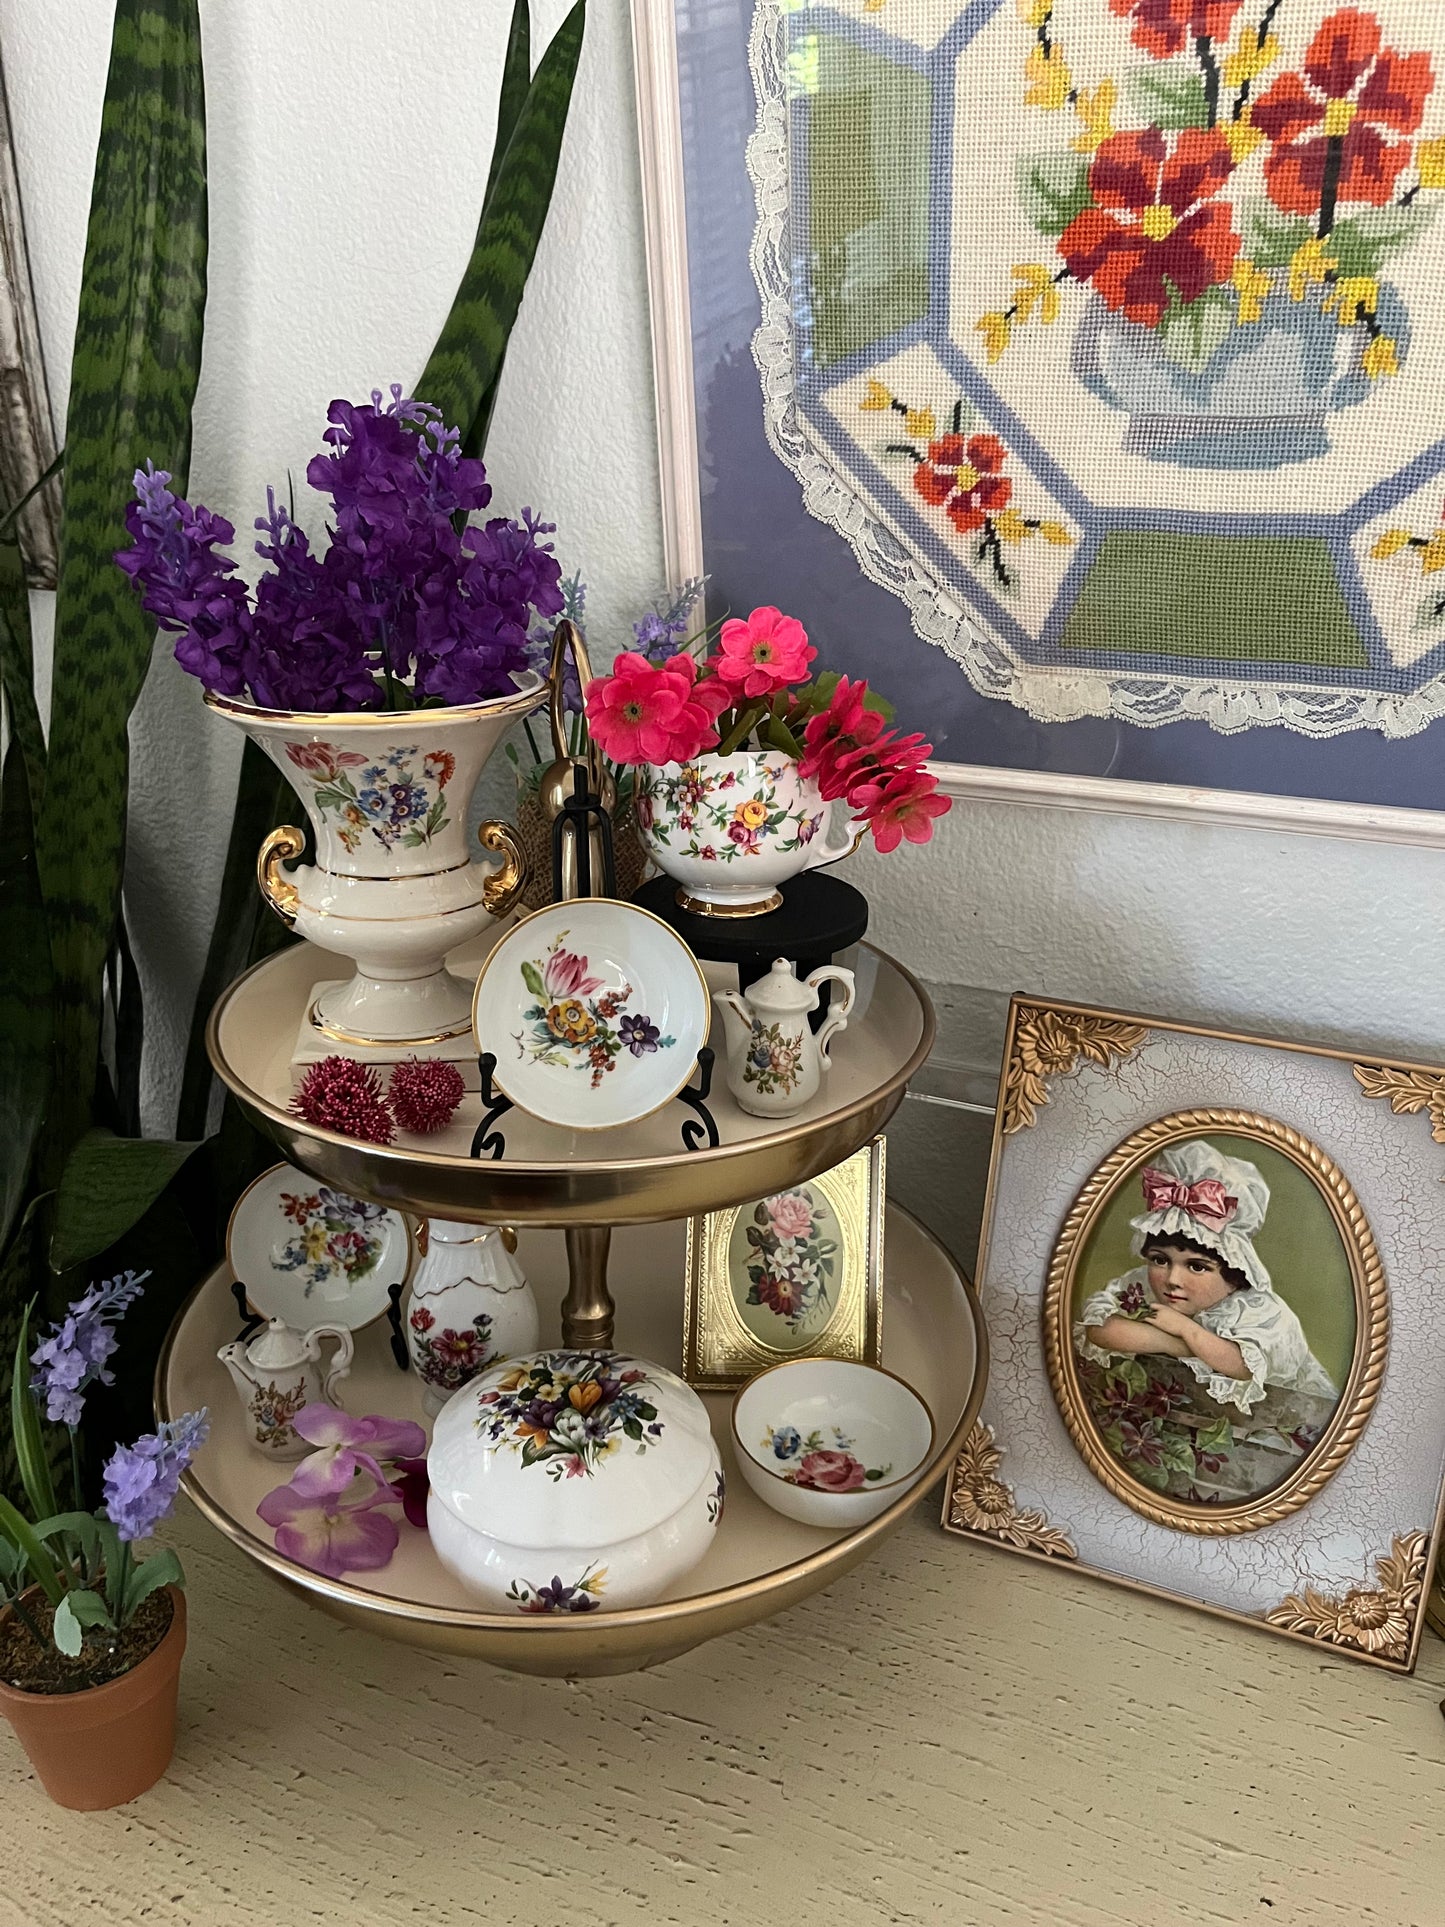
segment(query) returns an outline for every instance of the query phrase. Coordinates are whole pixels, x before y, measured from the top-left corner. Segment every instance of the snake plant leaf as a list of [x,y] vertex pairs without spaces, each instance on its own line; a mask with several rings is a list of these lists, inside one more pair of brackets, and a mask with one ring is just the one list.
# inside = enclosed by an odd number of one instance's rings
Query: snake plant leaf
[[45,741],[34,688],[33,646],[23,557],[14,534],[0,538],[0,689],[4,695],[9,732],[25,758],[31,808],[38,808],[43,795],[46,754]]
[[585,24],[585,0],[577,0],[539,62],[483,207],[471,256],[451,310],[415,391],[420,399],[436,404],[447,421],[462,427],[464,444],[474,450],[486,428],[479,418],[498,375],[549,209]]
[[35,858],[32,809],[26,761],[17,734],[8,746],[0,782],[0,992],[0,1253],[6,1253],[26,1198],[49,1097],[53,1072],[50,945]]
[[116,0],[112,44],[93,184],[67,416],[66,471],[46,786],[37,826],[37,849],[55,972],[55,1074],[50,1163],[58,1159],[89,1123],[99,1056],[104,969],[119,911],[125,835],[129,716],[151,660],[155,629],[111,557],[128,542],[123,520],[135,469],[149,458],[184,485],[189,461],[192,405],[200,364],[207,252],[204,99],[197,0]]
[[530,0],[515,0],[504,64],[498,107],[498,119],[491,162],[483,202],[484,211],[494,189],[501,164],[515,129],[518,116],[529,92],[531,83],[530,22]]
[[143,1217],[201,1145],[196,1141],[124,1138],[102,1129],[91,1129],[77,1141],[64,1167],[56,1200],[50,1247],[51,1269],[59,1272],[81,1264],[105,1252],[132,1229]]
[[249,737],[243,747],[235,807],[215,920],[193,1014],[184,1067],[177,1122],[178,1137],[199,1139],[207,1133],[214,1076],[204,1040],[211,1010],[223,991],[245,968],[293,940],[284,925],[265,908],[256,884],[256,854],[270,831],[302,814],[294,791],[276,766]]

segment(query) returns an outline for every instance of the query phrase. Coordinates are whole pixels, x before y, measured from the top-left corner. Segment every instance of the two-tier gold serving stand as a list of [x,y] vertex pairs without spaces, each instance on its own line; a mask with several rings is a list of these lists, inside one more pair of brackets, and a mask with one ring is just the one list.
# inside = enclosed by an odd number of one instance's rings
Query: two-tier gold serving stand
[[[207,1036],[213,1065],[233,1095],[290,1161],[336,1188],[412,1214],[518,1227],[523,1261],[544,1312],[568,1346],[618,1345],[678,1369],[681,1355],[685,1220],[796,1186],[865,1146],[887,1123],[933,1044],[933,1013],[925,992],[908,970],[867,944],[856,954],[857,1003],[821,1091],[804,1111],[780,1124],[743,1114],[718,1075],[709,1100],[720,1143],[684,1150],[677,1104],[615,1131],[560,1130],[512,1109],[505,1116],[505,1156],[497,1162],[469,1155],[481,1100],[469,1096],[447,1132],[380,1148],[311,1126],[293,1115],[291,1046],[319,983],[346,971],[342,960],[301,942],[243,974],[217,1003]],[[249,1446],[242,1414],[215,1351],[235,1334],[235,1307],[224,1268],[200,1285],[177,1319],[158,1368],[156,1395],[162,1417],[206,1403],[214,1429],[185,1482],[199,1509],[250,1557],[342,1619],[413,1645],[483,1658],[518,1671],[566,1675],[620,1672],[655,1662],[780,1610],[848,1569],[891,1530],[948,1464],[975,1421],[985,1385],[985,1343],[972,1289],[946,1251],[906,1213],[890,1207],[886,1237],[883,1361],[917,1387],[935,1415],[935,1450],[925,1476],[876,1520],[858,1530],[823,1531],[780,1518],[734,1476],[726,1395],[706,1398],[730,1479],[725,1516],[708,1557],[661,1603],[629,1611],[507,1616],[481,1611],[440,1567],[424,1534],[404,1529],[402,1547],[385,1570],[333,1582],[278,1555],[255,1503],[285,1474]],[[353,1411],[422,1416],[417,1381],[395,1368],[384,1321],[361,1332],[344,1402]],[[452,954],[450,968],[474,976],[498,930]],[[712,988],[736,981],[726,966],[703,966]]]

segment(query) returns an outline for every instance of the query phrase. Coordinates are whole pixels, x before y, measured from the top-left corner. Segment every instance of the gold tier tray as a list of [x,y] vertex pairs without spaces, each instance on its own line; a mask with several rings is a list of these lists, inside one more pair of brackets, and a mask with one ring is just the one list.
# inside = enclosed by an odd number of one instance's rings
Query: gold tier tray
[[[833,1066],[815,1100],[783,1123],[750,1117],[737,1107],[727,1089],[721,1050],[709,1101],[722,1140],[716,1149],[683,1150],[678,1127],[690,1113],[675,1103],[632,1125],[605,1131],[558,1129],[511,1109],[502,1120],[507,1156],[498,1162],[473,1160],[467,1153],[482,1111],[479,1097],[469,1093],[447,1131],[424,1139],[402,1135],[392,1147],[380,1148],[311,1126],[291,1114],[293,1045],[318,983],[346,972],[344,962],[308,943],[296,944],[251,969],[229,988],[215,1006],[208,1030],[208,1049],[216,1071],[257,1125],[275,1139],[287,1159],[343,1191],[418,1214],[493,1223],[599,1227],[677,1219],[757,1198],[799,1183],[845,1158],[882,1130],[932,1046],[935,1020],[927,996],[911,973],[869,945],[860,946],[857,962],[858,998],[849,1027],[832,1045]],[[498,929],[447,959],[456,974],[474,978]],[[737,985],[733,967],[705,964],[711,989]]]
[[[975,1423],[985,1390],[988,1350],[974,1289],[936,1240],[898,1206],[889,1206],[886,1227],[884,1343],[886,1365],[918,1388],[936,1418],[936,1451],[921,1481],[875,1520],[858,1530],[830,1532],[787,1521],[764,1505],[736,1472],[729,1430],[729,1396],[704,1395],[728,1477],[726,1510],[711,1550],[670,1596],[648,1608],[553,1617],[483,1613],[439,1564],[425,1534],[403,1524],[400,1549],[386,1570],[333,1582],[278,1555],[254,1507],[292,1468],[264,1458],[248,1443],[243,1413],[216,1351],[236,1334],[236,1311],[225,1266],[212,1273],[188,1300],[171,1329],[158,1366],[154,1398],[162,1419],[205,1404],[213,1419],[210,1438],[183,1479],[183,1487],[210,1523],[276,1578],[344,1622],[423,1649],[482,1659],[511,1670],[555,1677],[613,1674],[650,1666],[781,1611],[852,1568],[895,1527],[952,1460]],[[680,1369],[684,1232],[677,1224],[626,1229],[617,1239],[613,1262],[628,1286],[618,1313],[618,1342],[630,1351]],[[356,1362],[342,1393],[348,1411],[423,1418],[418,1380],[394,1367],[384,1319],[357,1334]],[[542,1308],[544,1330],[554,1329],[567,1271],[560,1238],[526,1230],[519,1251]]]

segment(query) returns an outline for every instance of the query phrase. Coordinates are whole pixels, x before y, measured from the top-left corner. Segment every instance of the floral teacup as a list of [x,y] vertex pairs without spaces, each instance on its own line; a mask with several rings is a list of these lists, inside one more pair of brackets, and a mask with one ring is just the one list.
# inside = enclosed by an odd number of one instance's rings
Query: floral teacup
[[822,799],[816,782],[800,777],[797,762],[782,751],[725,755],[703,754],[686,763],[641,766],[637,773],[634,809],[644,843],[655,864],[680,884],[676,899],[683,908],[705,915],[758,915],[780,907],[779,885],[802,871],[832,863],[851,853],[862,835],[862,826]]

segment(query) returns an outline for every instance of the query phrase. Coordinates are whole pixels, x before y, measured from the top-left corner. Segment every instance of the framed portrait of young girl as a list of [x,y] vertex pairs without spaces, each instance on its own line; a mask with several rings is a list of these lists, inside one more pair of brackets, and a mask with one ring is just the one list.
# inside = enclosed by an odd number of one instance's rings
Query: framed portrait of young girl
[[995,1360],[982,1418],[950,1475],[944,1522],[951,1530],[1166,1594],[1404,1671],[1413,1665],[1439,1536],[1445,1447],[1445,1071],[1235,1036],[1087,1008],[1016,998],[1011,1009],[978,1280]]

